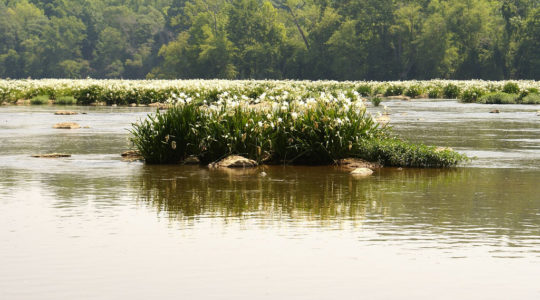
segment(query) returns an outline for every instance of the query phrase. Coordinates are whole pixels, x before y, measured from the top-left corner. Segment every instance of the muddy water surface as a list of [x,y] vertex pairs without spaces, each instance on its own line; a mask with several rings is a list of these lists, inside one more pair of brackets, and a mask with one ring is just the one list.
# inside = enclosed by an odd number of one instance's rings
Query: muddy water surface
[[[215,171],[193,166],[147,166],[138,162],[122,162],[119,153],[127,149],[130,124],[153,110],[145,108],[107,108],[69,107],[85,114],[58,117],[52,113],[59,107],[0,107],[0,299],[147,299],[156,297],[191,299],[320,299],[351,298],[380,299],[536,299],[540,297],[540,116],[535,116],[540,106],[502,106],[466,105],[450,101],[433,101],[385,102],[375,112],[386,106],[396,132],[413,140],[450,147],[477,158],[465,166],[449,170],[383,169],[366,179],[356,179],[340,169],[328,167],[274,167],[249,171]],[[31,153],[70,152],[71,158],[47,159],[30,158]],[[74,130],[53,129],[52,124],[71,121],[90,127]],[[489,114],[492,108],[500,108],[501,114]]]

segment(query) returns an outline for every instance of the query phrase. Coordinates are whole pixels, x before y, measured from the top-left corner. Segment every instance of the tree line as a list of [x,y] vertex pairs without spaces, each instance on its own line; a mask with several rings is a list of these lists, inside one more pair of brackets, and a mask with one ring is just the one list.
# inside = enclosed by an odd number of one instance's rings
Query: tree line
[[362,80],[397,80],[443,78],[448,79],[540,79],[540,0],[251,0],[0,0],[0,78],[116,78],[137,79],[141,78],[312,79]]

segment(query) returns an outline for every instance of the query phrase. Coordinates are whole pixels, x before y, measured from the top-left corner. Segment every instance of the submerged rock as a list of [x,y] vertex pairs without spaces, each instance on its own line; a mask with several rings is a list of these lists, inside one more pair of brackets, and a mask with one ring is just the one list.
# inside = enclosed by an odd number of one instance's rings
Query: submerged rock
[[398,95],[400,96],[391,96],[385,97],[388,99],[397,100],[401,100],[410,101],[411,99],[410,97],[402,95]]
[[361,159],[355,158],[344,158],[346,159],[341,159],[336,162],[338,166],[348,169],[353,170],[359,168],[364,168],[375,169],[383,167],[380,164],[366,161]]
[[58,115],[76,115],[79,113],[72,111],[66,111],[60,110],[62,111],[57,111],[53,114]]
[[124,161],[128,161],[128,162],[140,160],[143,160],[143,156],[141,154],[138,150],[127,150],[129,151],[124,151],[121,155]]
[[500,113],[500,110],[496,109],[494,109],[489,112],[491,113]]
[[253,160],[240,156],[236,155],[231,155],[221,160],[216,163],[213,163],[208,166],[211,168],[252,168],[257,166],[257,162]]
[[194,156],[190,156],[188,157],[182,161],[182,164],[189,165],[195,165],[200,164],[200,161],[198,157]]
[[38,158],[56,158],[71,157],[71,155],[70,154],[56,153],[51,153],[47,154],[37,154],[31,155],[31,157]]
[[64,123],[59,123],[54,125],[53,128],[60,129],[77,129],[81,127],[79,124],[72,122],[62,122]]
[[377,123],[381,124],[383,126],[387,126],[390,121],[390,117],[386,115],[381,115],[383,116],[380,116],[375,119]]
[[367,177],[372,175],[374,171],[368,168],[355,168],[351,173],[352,175],[360,177]]
[[452,151],[453,151],[453,149],[449,147],[436,147],[435,150],[435,152]]
[[149,107],[157,107],[159,109],[168,109],[170,106],[170,104],[157,102],[152,103],[148,104]]

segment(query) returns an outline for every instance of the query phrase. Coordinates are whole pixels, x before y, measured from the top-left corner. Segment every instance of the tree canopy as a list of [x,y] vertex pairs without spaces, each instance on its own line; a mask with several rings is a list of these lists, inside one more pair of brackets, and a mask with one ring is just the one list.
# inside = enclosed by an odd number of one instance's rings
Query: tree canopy
[[395,80],[440,78],[451,79],[540,79],[540,2],[536,0],[262,0],[95,0],[0,0],[0,78],[13,78],[139,78],[316,79],[361,80]]

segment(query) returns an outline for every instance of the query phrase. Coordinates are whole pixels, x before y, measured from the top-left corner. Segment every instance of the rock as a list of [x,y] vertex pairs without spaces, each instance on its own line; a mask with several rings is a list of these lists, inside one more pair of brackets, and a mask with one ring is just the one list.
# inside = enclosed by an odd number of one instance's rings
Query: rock
[[79,113],[72,111],[57,111],[53,114],[58,115],[76,115]]
[[198,157],[191,155],[193,156],[188,156],[182,163],[186,165],[196,165],[200,164],[200,161]]
[[496,109],[494,109],[489,112],[491,113],[500,113],[500,110]]
[[411,99],[410,97],[402,95],[398,95],[400,96],[390,96],[386,97],[387,99],[396,100],[401,100],[410,101]]
[[351,173],[352,175],[360,177],[367,177],[372,175],[373,173],[373,171],[371,169],[367,168],[355,168]]
[[382,124],[380,125],[385,126],[390,122],[390,118],[387,116],[383,115],[379,117],[378,117],[375,119],[377,123]]
[[113,104],[110,106],[114,107],[117,107],[117,104]]
[[267,175],[267,173],[263,171],[264,172],[259,173],[259,176],[264,177],[268,176]]
[[257,166],[257,162],[253,160],[240,156],[236,155],[232,155],[227,157],[216,163],[213,163],[208,166],[211,168],[252,168]]
[[94,102],[90,103],[90,106],[104,106],[107,104],[104,102]]
[[71,155],[70,154],[56,153],[51,153],[47,154],[37,154],[31,155],[31,157],[38,158],[56,158],[71,157]]
[[167,109],[171,106],[169,104],[157,102],[152,103],[148,104],[149,107],[157,107],[159,109]]
[[338,166],[348,169],[353,170],[359,168],[364,168],[375,169],[383,167],[380,164],[366,161],[361,159],[355,158],[344,158],[346,159],[341,159],[336,162]]
[[453,149],[449,147],[436,147],[435,150],[435,152],[452,151],[453,151]]
[[30,101],[28,100],[22,99],[20,99],[16,101],[15,104],[18,105],[26,105],[30,103]]
[[143,160],[143,158],[141,154],[138,150],[127,150],[129,151],[125,151],[120,155],[123,157],[123,161],[127,161],[129,162],[134,161]]
[[60,129],[76,129],[80,128],[80,125],[76,123],[72,122],[62,122],[64,123],[59,123],[54,125],[53,128]]
[[124,151],[121,155],[122,157],[126,157],[141,156],[141,153],[137,150],[126,150],[128,151]]
[[131,103],[130,105],[131,107],[135,107],[138,105],[135,103]]

